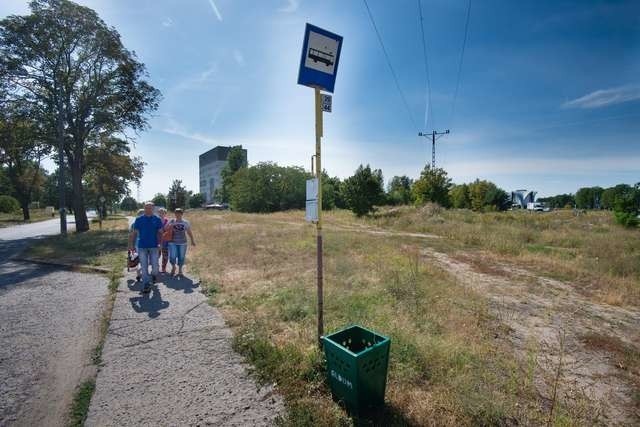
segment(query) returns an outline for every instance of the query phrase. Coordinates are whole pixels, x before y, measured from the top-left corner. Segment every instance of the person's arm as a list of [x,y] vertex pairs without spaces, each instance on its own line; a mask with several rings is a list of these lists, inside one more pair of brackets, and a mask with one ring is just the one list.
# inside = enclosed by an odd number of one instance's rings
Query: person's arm
[[134,243],[137,237],[137,230],[134,228],[131,232],[129,236],[129,240],[128,245],[129,249],[133,250],[134,248],[133,241]]
[[157,237],[158,247],[161,247],[162,245],[162,241],[163,229],[164,229],[161,222],[160,221],[160,226],[157,230]]
[[196,244],[191,230],[190,227],[187,229],[187,233],[189,236],[190,237],[192,246],[195,246]]

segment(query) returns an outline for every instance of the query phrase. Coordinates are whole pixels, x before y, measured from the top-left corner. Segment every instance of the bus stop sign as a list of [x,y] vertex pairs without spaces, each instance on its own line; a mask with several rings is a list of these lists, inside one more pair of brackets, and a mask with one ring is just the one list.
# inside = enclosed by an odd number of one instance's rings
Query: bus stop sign
[[298,78],[298,84],[305,85],[311,87],[317,87],[327,92],[333,93],[338,66],[343,37],[307,23],[306,26]]

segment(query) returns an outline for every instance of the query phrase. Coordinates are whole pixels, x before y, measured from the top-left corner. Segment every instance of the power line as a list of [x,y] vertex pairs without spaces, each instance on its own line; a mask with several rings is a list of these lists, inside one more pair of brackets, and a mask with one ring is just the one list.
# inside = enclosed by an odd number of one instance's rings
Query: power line
[[428,63],[428,59],[425,34],[423,22],[423,15],[422,11],[421,0],[418,0],[419,15],[420,19],[420,24],[422,36],[423,53],[427,86],[427,96],[425,108],[424,128],[427,129],[428,125],[429,116],[431,116],[431,121],[433,124],[433,116],[431,96],[431,88],[429,68]]
[[364,4],[366,8],[371,22],[376,34],[381,47],[388,66],[392,75],[394,81],[398,91],[401,97],[408,114],[408,116],[413,126],[417,129],[418,127],[412,115],[411,110],[404,94],[399,84],[398,79],[390,60],[389,56],[385,47],[381,36],[371,12],[367,0],[363,0]]
[[461,52],[458,69],[456,87],[453,100],[451,114],[451,121],[453,121],[455,110],[456,103],[460,84],[462,67],[466,44],[467,39],[470,16],[471,4],[471,0],[468,0],[467,12],[465,25],[463,42]]

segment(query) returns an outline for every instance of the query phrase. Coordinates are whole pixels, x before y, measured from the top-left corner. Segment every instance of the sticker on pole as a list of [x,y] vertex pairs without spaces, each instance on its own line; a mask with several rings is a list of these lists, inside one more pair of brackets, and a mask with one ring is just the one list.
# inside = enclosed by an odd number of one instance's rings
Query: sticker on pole
[[322,111],[331,113],[332,111],[332,96],[328,94],[321,94],[321,103]]
[[318,195],[318,178],[313,178],[306,181],[306,208],[305,217],[306,221],[311,222],[318,222],[318,205],[317,201]]
[[314,87],[317,87],[333,94],[343,37],[307,23],[306,26],[298,79],[298,84]]

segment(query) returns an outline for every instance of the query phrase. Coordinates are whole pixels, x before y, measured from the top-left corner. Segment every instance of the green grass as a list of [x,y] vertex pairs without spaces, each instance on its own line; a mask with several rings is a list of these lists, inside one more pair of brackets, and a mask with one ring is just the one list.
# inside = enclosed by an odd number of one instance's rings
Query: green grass
[[92,396],[95,389],[95,379],[89,379],[80,385],[75,392],[69,418],[68,427],[79,427],[83,426],[87,416]]
[[92,223],[90,231],[83,233],[69,233],[66,237],[58,235],[44,238],[26,250],[25,256],[36,259],[66,263],[104,267],[113,270],[121,270],[125,265],[128,234],[126,218],[121,217],[110,217],[103,222],[103,228],[99,231],[96,223]]

